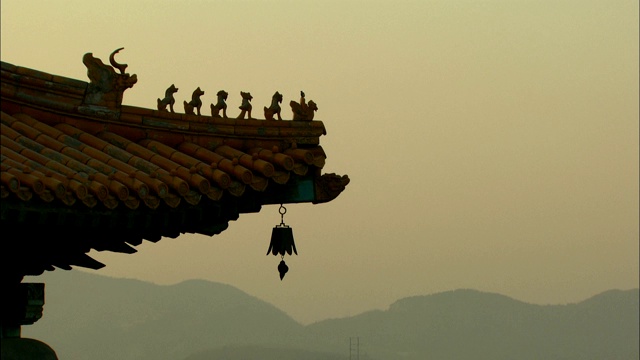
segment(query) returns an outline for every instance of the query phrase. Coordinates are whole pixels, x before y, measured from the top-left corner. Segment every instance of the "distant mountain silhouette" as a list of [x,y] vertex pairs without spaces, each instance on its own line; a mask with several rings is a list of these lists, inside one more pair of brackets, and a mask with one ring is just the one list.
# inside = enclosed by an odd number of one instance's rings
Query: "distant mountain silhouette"
[[382,359],[536,359],[638,359],[639,352],[638,327],[638,289],[627,291],[609,291],[577,304],[544,306],[528,304],[501,295],[470,290],[458,290],[426,296],[419,296],[402,299],[392,304],[388,311],[372,311],[349,318],[324,321],[308,326],[306,330],[309,335],[321,338],[333,338],[335,343],[349,334],[359,334],[369,352]]
[[157,359],[200,360],[210,359],[243,360],[299,359],[332,360],[349,358],[349,337],[359,336],[361,359],[472,359],[476,360],[519,359],[556,359],[571,360],[600,359],[637,360],[639,356],[639,289],[608,291],[576,304],[558,305],[532,305],[501,295],[473,290],[459,290],[400,299],[384,311],[376,310],[346,318],[326,320],[303,327],[280,310],[231,286],[195,279],[170,286],[162,286],[136,280],[111,278],[84,272],[55,270],[38,278],[46,284],[45,316],[35,324],[23,327],[22,336],[43,340],[55,349],[60,359],[135,360]]
[[273,345],[276,334],[285,338],[296,336],[303,330],[302,326],[276,307],[249,295],[231,286],[199,280],[192,280],[169,286],[163,286],[131,279],[118,279],[77,271],[56,271],[41,275],[41,281],[45,282],[45,305],[43,318],[33,325],[23,327],[23,337],[32,337],[46,342],[55,349],[60,359],[89,359],[93,360],[112,359],[124,360],[129,359],[181,359],[198,350],[238,344]]
[[210,360],[214,359],[235,360],[302,360],[345,360],[345,354],[334,354],[291,348],[282,348],[263,346],[248,346],[227,346],[220,348],[207,350],[190,355],[184,360]]

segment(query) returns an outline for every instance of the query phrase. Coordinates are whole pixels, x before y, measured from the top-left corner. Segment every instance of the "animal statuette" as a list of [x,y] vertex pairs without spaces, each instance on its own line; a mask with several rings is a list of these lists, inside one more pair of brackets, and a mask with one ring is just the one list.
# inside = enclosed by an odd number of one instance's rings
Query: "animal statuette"
[[346,187],[350,182],[348,175],[344,175],[340,176],[333,173],[323,174],[320,178],[316,179],[315,184],[315,189],[316,199],[313,203],[315,204],[328,202],[336,198]]
[[173,94],[177,92],[178,88],[177,89],[173,83],[169,88],[166,89],[165,93],[165,97],[162,99],[158,98],[157,101],[157,106],[158,110],[163,111],[167,111],[166,107],[169,106],[171,112],[174,113],[174,107],[173,107],[175,103],[174,95]]
[[[125,73],[128,64],[121,64],[116,62],[115,55],[124,48],[119,48],[111,53],[109,59],[111,66],[104,64],[101,59],[94,57],[92,53],[87,53],[83,56],[82,61],[87,68],[87,72],[90,82],[86,90],[83,101],[84,104],[102,106],[110,108],[117,108],[121,106],[124,91],[129,88],[133,87],[137,80],[137,75]],[[116,73],[116,69],[121,73]]]
[[305,95],[303,91],[301,91],[301,95],[300,104],[292,100],[290,104],[293,114],[293,120],[300,121],[312,121],[314,117],[315,112],[318,108],[315,102],[311,99],[307,104],[305,100]]
[[241,91],[240,93],[242,97],[242,102],[240,107],[239,105],[239,109],[241,109],[241,113],[240,114],[237,118],[239,119],[243,119],[246,113],[247,114],[248,112],[248,119],[252,119],[251,115],[252,107],[251,103],[250,102],[253,98],[249,92],[243,92]]
[[205,92],[200,89],[200,87],[198,87],[192,94],[192,100],[189,102],[184,101],[185,114],[189,114],[194,115],[194,107],[197,111],[197,115],[201,115],[200,108],[201,110],[202,102],[200,98]]
[[278,120],[282,120],[281,115],[281,108],[279,104],[282,102],[283,98],[282,94],[276,91],[272,97],[272,101],[269,108],[265,107],[264,106],[264,111],[265,119],[268,120],[272,120],[274,119],[274,115],[277,115]]
[[220,117],[219,113],[221,109],[223,112],[223,117],[228,119],[226,111],[227,107],[226,100],[228,96],[227,92],[223,90],[219,90],[217,94],[217,102],[215,105],[211,103],[211,112],[213,117]]

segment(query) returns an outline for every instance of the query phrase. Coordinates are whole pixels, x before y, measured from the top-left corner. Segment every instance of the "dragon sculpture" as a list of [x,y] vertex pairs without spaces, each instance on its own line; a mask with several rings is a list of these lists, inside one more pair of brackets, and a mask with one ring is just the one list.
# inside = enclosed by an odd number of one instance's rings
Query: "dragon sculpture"
[[[124,48],[119,48],[111,53],[109,57],[111,66],[105,64],[98,58],[94,57],[92,53],[86,53],[82,60],[88,70],[87,74],[90,80],[83,103],[87,105],[93,105],[102,106],[110,108],[119,108],[122,103],[123,94],[125,90],[132,87],[137,81],[137,76],[125,73],[128,64],[120,64],[115,61],[115,55]],[[113,69],[119,69],[119,74]]]

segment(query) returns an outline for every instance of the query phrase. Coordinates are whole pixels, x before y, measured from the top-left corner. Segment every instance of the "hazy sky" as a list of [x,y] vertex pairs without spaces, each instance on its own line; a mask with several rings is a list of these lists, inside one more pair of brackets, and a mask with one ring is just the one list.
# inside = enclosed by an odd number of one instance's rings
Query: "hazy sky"
[[[124,46],[116,60],[128,64],[127,72],[138,75],[138,83],[124,94],[124,104],[153,108],[170,84],[178,86],[177,103],[188,100],[196,86],[204,89],[203,103],[212,103],[217,90],[227,90],[230,117],[239,114],[240,91],[251,91],[254,109],[268,106],[273,92],[282,92],[285,105],[302,91],[320,107],[315,117],[324,122],[328,134],[319,139],[328,157],[324,172],[350,175],[351,181],[344,193],[331,203],[288,205],[284,222],[293,227],[299,256],[287,257],[290,273],[280,282],[276,268],[280,258],[266,255],[272,227],[280,223],[279,206],[263,206],[261,213],[244,215],[219,236],[188,235],[137,246],[138,254],[91,253],[107,267],[93,273],[171,284],[193,277],[230,284],[273,304],[304,323],[386,307],[398,298],[463,288],[501,293],[527,302],[552,304],[580,301],[604,290],[637,288],[639,281],[639,158],[639,13],[638,0],[601,0],[263,1],[101,1],[1,0],[1,58],[5,62],[88,81],[81,57],[89,51],[107,63],[110,52]],[[291,119],[289,106],[283,106],[283,117]]]

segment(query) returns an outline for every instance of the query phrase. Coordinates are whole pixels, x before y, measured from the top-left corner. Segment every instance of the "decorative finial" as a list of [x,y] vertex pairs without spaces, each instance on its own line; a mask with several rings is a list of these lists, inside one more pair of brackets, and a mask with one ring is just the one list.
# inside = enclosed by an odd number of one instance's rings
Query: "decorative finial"
[[[83,56],[82,61],[88,69],[87,74],[90,80],[90,83],[85,94],[83,101],[84,104],[101,106],[109,108],[118,108],[121,106],[123,94],[126,89],[132,87],[137,81],[137,76],[124,73],[127,66],[126,64],[120,64],[115,61],[114,55],[124,48],[120,48],[111,53],[110,58],[111,66],[105,64],[98,58],[94,57],[92,53],[87,53]],[[115,68],[119,69],[120,75],[113,69]]]
[[328,174],[324,174],[314,181],[315,194],[315,199],[312,203],[316,204],[328,202],[336,198],[346,187],[350,182],[348,175],[344,175],[340,176],[334,173],[330,173]]

